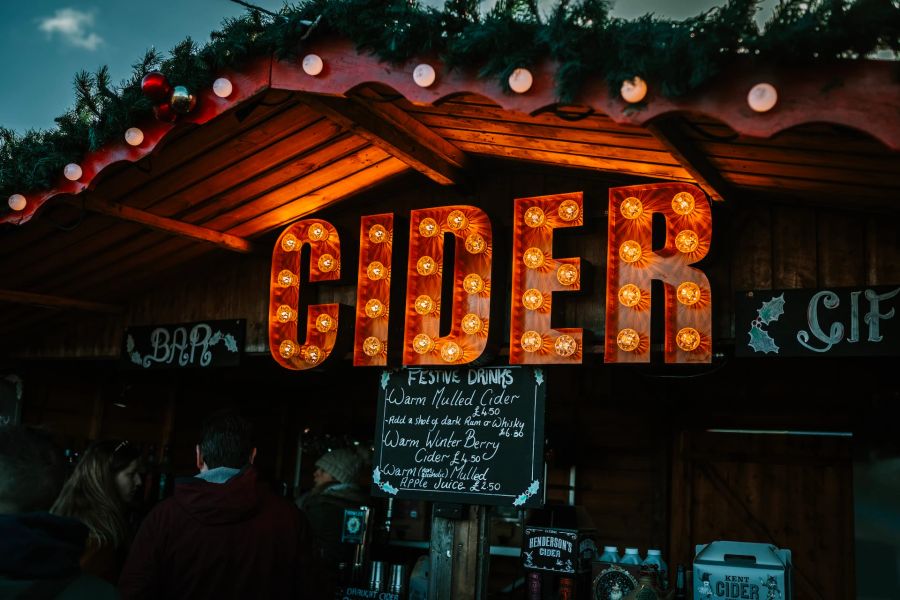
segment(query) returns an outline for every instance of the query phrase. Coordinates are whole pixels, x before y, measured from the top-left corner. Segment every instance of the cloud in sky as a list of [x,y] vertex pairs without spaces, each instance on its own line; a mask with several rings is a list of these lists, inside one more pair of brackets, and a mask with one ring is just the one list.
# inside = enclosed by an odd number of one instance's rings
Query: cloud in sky
[[56,11],[54,16],[40,18],[38,28],[52,38],[57,34],[67,43],[73,46],[91,51],[96,50],[99,45],[103,43],[103,39],[95,32],[90,30],[94,27],[94,13],[82,11],[72,8],[64,8]]

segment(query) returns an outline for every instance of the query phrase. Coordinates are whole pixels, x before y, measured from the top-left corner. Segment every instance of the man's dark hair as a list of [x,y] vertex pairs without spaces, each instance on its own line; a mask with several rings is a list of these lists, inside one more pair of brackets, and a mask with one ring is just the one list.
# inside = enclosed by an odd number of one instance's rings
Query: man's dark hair
[[240,469],[248,464],[253,445],[252,426],[248,421],[233,411],[215,413],[203,423],[200,448],[206,466],[211,469],[223,466]]
[[48,510],[58,495],[63,484],[65,475],[61,454],[45,433],[26,426],[0,426],[0,512],[22,513]]

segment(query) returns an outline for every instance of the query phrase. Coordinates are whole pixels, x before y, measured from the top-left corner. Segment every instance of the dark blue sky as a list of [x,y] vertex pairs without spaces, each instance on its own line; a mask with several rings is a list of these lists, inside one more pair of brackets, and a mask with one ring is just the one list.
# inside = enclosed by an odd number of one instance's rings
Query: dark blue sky
[[[223,18],[241,14],[244,8],[228,0],[160,0],[150,4],[128,0],[0,0],[0,53],[4,82],[0,96],[0,125],[22,132],[29,128],[47,128],[53,126],[53,120],[75,102],[72,84],[74,74],[83,69],[93,71],[103,64],[109,65],[114,83],[130,75],[131,66],[151,45],[165,52],[189,35],[199,42],[207,41],[209,32],[217,29]],[[614,14],[628,18],[651,12],[675,18],[692,16],[717,4],[717,0],[618,0]],[[254,4],[275,11],[283,5],[282,0],[254,0]],[[777,0],[764,0],[763,6],[772,6]],[[431,0],[432,4],[443,4],[442,0]]]

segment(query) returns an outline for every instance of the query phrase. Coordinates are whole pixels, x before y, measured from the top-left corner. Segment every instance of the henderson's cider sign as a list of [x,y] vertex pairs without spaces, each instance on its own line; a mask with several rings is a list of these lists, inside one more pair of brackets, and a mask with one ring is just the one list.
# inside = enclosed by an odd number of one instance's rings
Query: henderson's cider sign
[[[492,226],[487,214],[475,206],[458,205],[411,210],[407,265],[392,265],[393,213],[361,217],[357,296],[353,357],[356,366],[386,366],[388,344],[401,344],[403,366],[462,366],[479,358],[485,350],[490,326],[491,293],[507,293],[492,288]],[[650,362],[651,279],[664,283],[664,354],[666,363],[708,363],[711,359],[711,292],[707,276],[692,265],[708,254],[712,232],[711,209],[701,189],[684,182],[610,188],[605,306],[606,326],[604,361],[610,363]],[[579,257],[556,257],[551,250],[556,229],[583,226],[583,197],[579,192],[514,200],[509,357],[510,364],[581,364],[584,353],[581,328],[551,328],[552,293],[580,290],[581,266]],[[300,297],[304,282],[333,281],[341,277],[341,245],[336,227],[323,219],[305,219],[288,226],[278,239],[273,252],[269,312],[269,344],[274,359],[285,368],[300,370],[315,368],[331,355],[339,328],[351,326],[339,321],[339,304],[309,305],[305,316],[305,339],[298,339]],[[391,273],[406,273],[405,322],[403,338],[389,336],[388,320],[392,285],[396,282]],[[652,214],[665,216],[667,240],[662,250],[652,250]],[[441,307],[453,306],[450,334],[440,336]],[[442,298],[443,272],[452,268],[453,298]],[[446,233],[455,241],[453,265],[444,265]],[[299,272],[302,246],[310,245],[309,276]]]

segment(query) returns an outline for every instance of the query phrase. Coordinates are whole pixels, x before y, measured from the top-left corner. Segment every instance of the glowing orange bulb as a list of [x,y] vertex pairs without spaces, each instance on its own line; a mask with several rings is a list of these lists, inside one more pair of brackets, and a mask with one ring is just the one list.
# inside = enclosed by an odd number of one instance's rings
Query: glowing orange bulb
[[279,348],[279,354],[284,358],[291,358],[296,352],[296,343],[291,340],[285,340],[280,343]]
[[620,204],[620,214],[627,219],[637,219],[643,212],[642,202],[638,198],[632,197],[628,197]]
[[477,274],[473,273],[466,276],[463,281],[463,288],[470,294],[474,294],[482,292],[485,286],[484,280]]
[[472,233],[465,239],[465,247],[468,252],[472,254],[478,254],[482,252],[486,249],[486,242],[480,234],[476,233]]
[[420,222],[419,227],[419,233],[425,237],[432,237],[438,234],[440,231],[436,221],[433,218],[427,217]]
[[541,249],[535,247],[531,247],[526,250],[523,255],[523,259],[526,266],[531,269],[535,269],[544,265],[545,257]]
[[701,290],[698,285],[692,282],[684,282],[677,287],[676,296],[679,302],[688,306],[695,304],[701,299]]
[[386,311],[384,304],[380,300],[376,299],[372,299],[367,301],[364,308],[366,315],[371,318],[377,318],[383,315]]
[[533,228],[539,227],[545,223],[545,214],[541,208],[534,206],[525,210],[524,219],[526,225]]
[[695,206],[695,200],[693,195],[688,192],[680,192],[673,197],[672,204],[672,208],[677,214],[686,215],[692,212]]
[[538,332],[531,330],[524,332],[521,338],[521,346],[524,351],[529,352],[536,352],[542,348],[543,344],[543,338]]
[[639,347],[640,339],[638,332],[633,329],[625,328],[620,331],[617,336],[617,344],[620,349],[627,352],[633,352]]
[[282,238],[281,242],[281,246],[284,251],[288,252],[292,251],[299,250],[300,246],[300,243],[297,237],[289,233]]
[[627,307],[634,307],[640,303],[642,296],[641,290],[635,284],[626,284],[619,289],[618,296],[620,303]]
[[429,295],[419,295],[415,301],[414,306],[417,313],[423,315],[430,314],[435,309],[435,302]]
[[431,351],[434,347],[434,342],[431,337],[426,334],[417,334],[413,340],[413,349],[420,354],[425,354]]
[[300,354],[304,361],[309,364],[316,364],[322,359],[322,350],[318,347],[314,345],[309,345],[301,348]]
[[577,266],[570,264],[563,264],[558,268],[556,276],[560,284],[568,286],[573,285],[579,281],[579,272]]
[[568,222],[574,221],[579,217],[580,211],[578,204],[574,201],[570,200],[565,200],[560,205],[558,209],[558,214],[561,219]]
[[633,240],[627,240],[621,245],[619,251],[619,255],[622,260],[628,263],[633,263],[641,259],[642,255],[642,250],[640,244]]
[[297,314],[290,306],[286,305],[280,305],[277,310],[276,313],[278,321],[284,323],[295,320],[297,316]]
[[297,275],[288,270],[283,270],[278,273],[277,280],[278,284],[282,287],[289,287],[298,285],[299,280]]
[[315,222],[310,225],[307,234],[308,238],[312,241],[323,241],[329,237],[328,231],[321,223]]
[[468,225],[468,220],[464,213],[460,210],[452,210],[447,217],[447,224],[450,229],[457,231],[466,228]]
[[683,350],[689,352],[695,350],[700,345],[701,339],[700,333],[695,328],[687,327],[679,330],[676,336],[676,344]]
[[460,346],[453,342],[447,342],[442,345],[440,352],[442,358],[446,362],[454,362],[462,356],[462,352]]
[[382,243],[388,240],[388,234],[387,230],[383,226],[379,224],[374,224],[369,230],[368,234],[369,240],[373,243]]
[[329,315],[324,313],[317,316],[315,323],[316,329],[320,332],[325,333],[329,331],[333,328],[334,324],[334,319]]
[[423,276],[433,275],[437,269],[437,265],[433,258],[429,256],[424,256],[417,260],[416,271]]
[[336,268],[337,264],[337,260],[331,255],[326,253],[327,254],[322,254],[318,260],[318,266],[319,270],[326,273],[332,271]]
[[676,235],[675,244],[679,251],[683,253],[689,253],[695,251],[699,244],[699,237],[694,231],[688,230],[683,230]]
[[473,313],[468,313],[462,317],[462,328],[464,332],[471,335],[479,333],[483,330],[484,325],[482,319],[477,315]]
[[554,345],[554,350],[559,356],[566,357],[572,356],[577,351],[578,345],[576,340],[572,336],[564,334],[556,338]]
[[372,357],[377,355],[381,353],[383,347],[383,343],[376,337],[372,336],[364,339],[362,348],[364,353],[368,356]]
[[535,310],[539,308],[543,305],[544,299],[543,294],[538,290],[533,288],[525,291],[522,298],[522,302],[525,307],[530,310]]
[[367,278],[371,280],[380,280],[384,278],[387,274],[387,270],[381,262],[377,261],[372,261],[367,267]]

